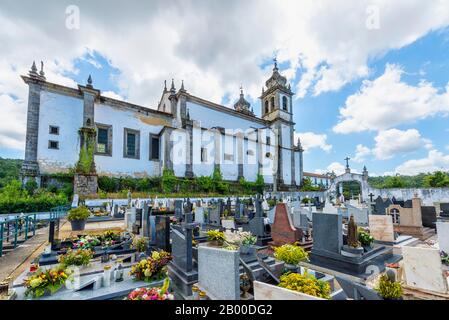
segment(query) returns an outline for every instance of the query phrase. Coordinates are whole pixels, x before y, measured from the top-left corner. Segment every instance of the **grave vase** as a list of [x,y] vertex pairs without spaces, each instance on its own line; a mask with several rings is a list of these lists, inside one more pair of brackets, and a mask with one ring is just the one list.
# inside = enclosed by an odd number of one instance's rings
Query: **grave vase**
[[86,220],[72,220],[71,222],[70,220],[72,231],[81,231],[85,229]]

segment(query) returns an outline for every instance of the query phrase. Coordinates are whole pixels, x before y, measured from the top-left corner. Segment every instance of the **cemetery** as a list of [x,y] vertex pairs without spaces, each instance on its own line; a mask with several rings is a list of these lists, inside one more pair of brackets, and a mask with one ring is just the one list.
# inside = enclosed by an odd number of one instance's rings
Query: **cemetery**
[[[32,261],[25,262],[21,272],[14,277],[5,277],[1,283],[1,299],[30,300],[232,300],[382,300],[449,299],[448,279],[449,271],[449,204],[441,202],[436,206],[422,206],[418,196],[404,201],[393,199],[377,199],[366,203],[356,199],[346,201],[326,195],[313,201],[299,192],[267,192],[248,197],[192,198],[175,199],[164,198],[132,199],[130,193],[127,199],[105,201],[87,200],[67,208],[59,208],[45,224],[46,243]],[[424,220],[423,210],[430,212],[431,219]],[[35,232],[34,224],[30,224],[30,230]]]

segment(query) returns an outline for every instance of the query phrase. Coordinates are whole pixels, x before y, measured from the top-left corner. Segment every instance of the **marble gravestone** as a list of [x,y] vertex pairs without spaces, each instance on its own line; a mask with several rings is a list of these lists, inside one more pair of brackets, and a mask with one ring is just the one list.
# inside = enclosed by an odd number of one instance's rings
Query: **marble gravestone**
[[342,216],[337,214],[317,213],[313,213],[313,227],[312,231],[314,242],[312,252],[326,251],[338,254],[340,254],[341,247],[343,246],[342,229]]
[[370,215],[369,220],[369,227],[370,233],[374,238],[377,241],[381,243],[394,243],[395,241],[394,230],[392,218],[390,215]]
[[404,246],[402,249],[402,253],[404,261],[404,268],[406,284],[411,287],[447,294],[448,292],[448,282],[447,278],[443,273],[440,254],[438,249],[421,247],[412,247]]
[[206,244],[200,244],[198,250],[198,285],[201,290],[205,291],[208,296],[213,300],[240,300],[240,283],[239,260],[240,255],[238,251],[225,250],[220,248],[207,246]]
[[271,241],[271,236],[266,232],[264,218],[262,215],[261,202],[262,201],[258,198],[257,197],[255,207],[256,205],[256,211],[255,215],[249,222],[249,231],[254,235],[258,237],[257,245],[266,245],[266,244],[270,239]]
[[353,216],[354,216],[354,219],[357,224],[363,226],[367,226],[369,222],[368,218],[369,216],[369,209],[367,208],[361,208],[350,205],[346,205],[348,214],[348,217]]
[[209,211],[209,224],[215,226],[221,226],[220,211],[219,206],[217,206],[215,205],[211,207]]
[[342,215],[319,213],[313,213],[313,236],[314,244],[310,256],[310,263],[320,267],[350,275],[358,278],[363,281],[372,275],[373,272],[379,273],[385,271],[385,264],[399,261],[400,256],[394,255],[392,247],[387,247],[378,245],[373,247],[368,251],[364,251],[355,255],[349,255],[343,252]]
[[203,224],[204,222],[204,207],[196,207],[195,210],[195,217],[194,221],[197,223]]
[[292,244],[302,239],[303,235],[302,231],[294,227],[292,219],[290,214],[288,211],[288,207],[285,203],[281,203],[276,205],[276,209],[274,221],[271,228],[271,236],[273,240],[269,245],[276,246],[281,246],[285,244]]
[[[193,260],[193,248],[192,244],[193,236],[193,229],[196,224],[190,223],[184,223],[183,226],[172,226],[171,238],[172,240],[172,254],[173,258],[168,267],[168,273],[174,284],[174,286],[178,288],[180,293],[184,299],[192,295],[191,287],[198,280],[198,272],[195,270]],[[192,220],[191,214],[187,214],[186,219],[188,222]]]
[[436,226],[437,230],[438,240],[440,251],[444,251],[445,253],[449,254],[449,221],[440,219],[442,220],[437,221]]
[[177,220],[180,221],[183,219],[183,201],[181,200],[175,200],[174,203],[174,213]]
[[159,215],[155,216],[155,241],[156,247],[166,251],[169,252],[171,251],[170,240],[170,217],[162,215]]

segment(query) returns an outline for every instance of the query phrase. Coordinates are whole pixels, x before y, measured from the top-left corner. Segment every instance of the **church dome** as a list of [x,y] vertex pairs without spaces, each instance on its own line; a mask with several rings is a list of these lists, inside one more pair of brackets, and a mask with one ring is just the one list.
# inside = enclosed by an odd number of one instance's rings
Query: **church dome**
[[253,113],[250,109],[250,104],[244,97],[243,89],[241,87],[240,89],[240,97],[238,101],[234,104],[234,108],[235,110],[246,114],[253,115]]

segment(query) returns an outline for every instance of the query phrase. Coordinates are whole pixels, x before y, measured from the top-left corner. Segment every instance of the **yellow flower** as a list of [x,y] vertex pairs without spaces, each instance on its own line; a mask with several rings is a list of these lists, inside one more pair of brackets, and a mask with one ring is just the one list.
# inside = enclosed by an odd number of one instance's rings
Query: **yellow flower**
[[42,279],[38,278],[34,278],[36,279],[32,279],[30,282],[30,286],[33,288],[36,288],[37,287],[42,283]]
[[160,255],[160,253],[156,251],[153,251],[152,254],[152,259],[156,260],[159,259]]

